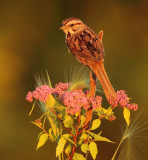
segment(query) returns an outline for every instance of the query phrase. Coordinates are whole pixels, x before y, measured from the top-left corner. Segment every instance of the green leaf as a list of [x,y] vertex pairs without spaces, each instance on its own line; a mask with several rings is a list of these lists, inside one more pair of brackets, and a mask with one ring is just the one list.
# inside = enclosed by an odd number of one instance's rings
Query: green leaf
[[94,133],[89,131],[85,131],[92,137],[94,138],[98,135]]
[[89,147],[90,152],[93,159],[94,160],[95,160],[98,153],[98,151],[97,146],[95,142],[90,142]]
[[98,111],[98,115],[99,117],[103,115],[104,113],[102,106],[99,107],[95,110]]
[[30,111],[28,115],[29,117],[31,115],[34,109],[36,102],[36,100],[35,100]]
[[63,130],[62,126],[61,128],[60,126],[60,130],[57,134],[55,138],[55,139],[59,140],[60,136],[61,137]]
[[124,107],[123,114],[127,124],[128,127],[130,123],[130,110]]
[[78,117],[79,115],[79,113],[75,113],[75,116]]
[[90,130],[94,130],[98,128],[100,126],[101,122],[101,120],[99,119],[95,119],[92,124],[92,126]]
[[81,151],[85,153],[87,153],[87,152],[89,148],[88,144],[83,143],[81,146]]
[[52,108],[54,105],[56,101],[55,100],[53,96],[51,95],[49,95],[49,97],[46,102],[46,105],[48,108]]
[[42,135],[44,131],[42,131],[37,135],[37,139],[38,141],[41,135]]
[[37,149],[44,145],[48,138],[48,134],[44,133],[46,134],[42,134],[39,138],[38,145],[37,143],[37,148],[35,149]]
[[92,132],[88,131],[86,131],[91,137],[95,138],[101,135],[102,131],[100,132],[98,133],[100,134],[96,134]]
[[68,134],[64,134],[63,137],[65,139],[77,147],[77,145],[69,138],[67,138],[71,135]]
[[63,137],[61,137],[56,148],[56,158],[58,156],[63,152],[65,144],[66,144],[66,139]]
[[78,153],[74,153],[73,160],[86,160],[83,155]]
[[81,115],[81,125],[82,127],[84,123],[86,118],[84,117],[86,116]]
[[72,128],[72,126],[74,122],[74,121],[71,116],[66,116],[66,117],[63,123],[65,124],[63,125],[67,128],[71,128],[70,127]]
[[95,138],[95,141],[103,141],[112,143],[116,143],[110,140],[105,137],[103,137],[99,135],[98,134]]
[[78,143],[80,146],[83,142],[85,138],[86,140],[88,136],[89,135],[85,133],[85,132],[84,130],[81,135],[80,139]]
[[111,106],[107,109],[106,114],[106,116],[110,116],[112,113],[112,106]]
[[65,153],[69,154],[71,151],[71,144],[69,144],[65,150]]
[[59,121],[57,121],[57,118],[55,114],[54,116],[54,114],[49,108],[55,107],[53,106],[57,103],[59,102],[55,101],[54,97],[51,95],[50,95],[46,103],[46,110],[48,110],[47,114],[46,115],[51,125],[51,127],[53,131],[54,136],[56,137],[59,132]]

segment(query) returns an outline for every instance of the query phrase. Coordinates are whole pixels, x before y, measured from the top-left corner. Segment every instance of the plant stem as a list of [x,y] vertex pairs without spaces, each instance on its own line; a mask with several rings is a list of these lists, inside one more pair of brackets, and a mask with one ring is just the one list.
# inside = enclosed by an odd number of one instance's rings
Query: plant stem
[[[79,112],[79,116],[77,120],[78,122],[76,129],[76,133],[74,137],[74,142],[76,145],[76,142],[78,134],[78,129],[81,117],[80,119],[80,114]],[[76,147],[77,146],[73,145],[71,156],[70,155],[71,159],[72,159],[75,152]]]
[[[64,125],[62,120],[53,109],[50,108],[51,111],[56,115],[60,122]],[[74,136],[70,130],[70,129],[65,127],[71,135],[74,139]]]
[[111,160],[115,160],[115,158],[120,147],[122,143],[126,137],[127,129],[128,131],[128,125],[127,127],[120,142],[114,153],[114,154]]

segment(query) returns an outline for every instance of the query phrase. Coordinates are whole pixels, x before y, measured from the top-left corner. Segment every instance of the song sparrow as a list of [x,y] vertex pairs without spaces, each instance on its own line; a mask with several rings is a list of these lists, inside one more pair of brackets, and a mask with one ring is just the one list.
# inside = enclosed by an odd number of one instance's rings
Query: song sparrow
[[116,99],[116,94],[110,82],[105,70],[104,65],[104,48],[102,43],[99,38],[99,36],[83,23],[80,19],[76,18],[69,18],[65,20],[63,20],[61,29],[65,32],[66,36],[66,43],[68,47],[72,54],[76,57],[78,61],[84,65],[89,67],[95,74],[99,80],[101,84],[107,99]]

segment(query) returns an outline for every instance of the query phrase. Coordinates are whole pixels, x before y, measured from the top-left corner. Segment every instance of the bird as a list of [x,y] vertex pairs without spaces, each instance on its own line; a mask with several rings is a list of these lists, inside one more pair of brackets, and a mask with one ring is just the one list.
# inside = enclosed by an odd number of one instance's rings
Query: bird
[[106,71],[104,67],[104,56],[105,58],[104,47],[102,42],[102,38],[103,32],[100,32],[99,36],[98,34],[97,34],[81,21],[80,19],[72,17],[73,18],[68,18],[64,20],[63,19],[62,25],[59,30],[63,30],[66,35],[66,43],[69,50],[76,58],[80,63],[88,67],[89,67],[90,70],[93,71],[96,76],[99,80],[101,84],[105,94],[107,100],[112,99],[110,100],[114,100],[118,97],[116,97],[116,93],[107,75]]

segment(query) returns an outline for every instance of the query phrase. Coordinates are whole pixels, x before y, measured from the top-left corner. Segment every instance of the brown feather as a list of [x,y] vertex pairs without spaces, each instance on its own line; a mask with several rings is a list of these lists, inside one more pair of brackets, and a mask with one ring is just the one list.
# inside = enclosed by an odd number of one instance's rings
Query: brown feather
[[68,18],[63,20],[62,24],[65,25],[69,22],[73,20],[80,20],[77,18],[71,17],[73,18]]
[[110,82],[104,67],[104,63],[100,61],[101,62],[91,62],[90,65],[91,69],[92,69],[99,80],[101,84],[107,99],[114,99],[118,98],[116,96],[116,94]]

